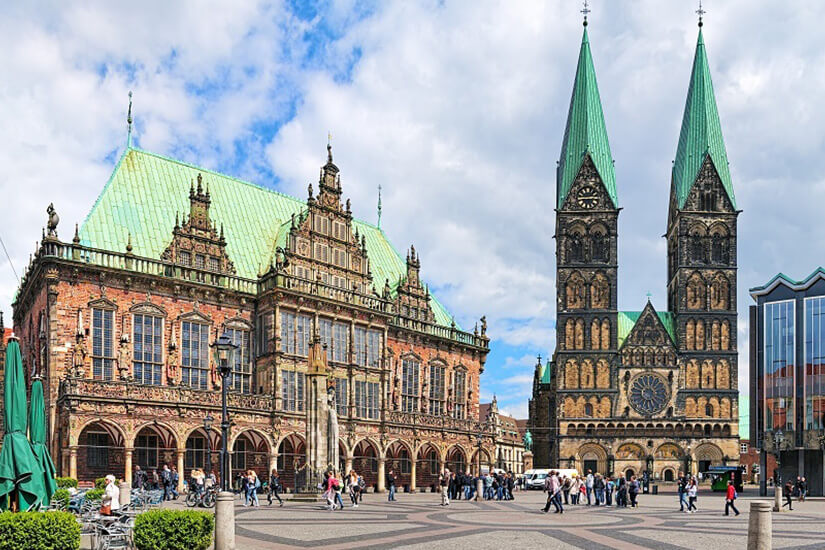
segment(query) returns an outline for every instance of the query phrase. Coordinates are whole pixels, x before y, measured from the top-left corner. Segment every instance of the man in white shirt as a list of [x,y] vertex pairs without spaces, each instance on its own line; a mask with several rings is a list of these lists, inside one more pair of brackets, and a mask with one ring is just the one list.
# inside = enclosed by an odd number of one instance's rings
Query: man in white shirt
[[587,505],[590,506],[591,504],[591,496],[593,492],[594,478],[592,471],[588,469],[585,483],[587,500]]

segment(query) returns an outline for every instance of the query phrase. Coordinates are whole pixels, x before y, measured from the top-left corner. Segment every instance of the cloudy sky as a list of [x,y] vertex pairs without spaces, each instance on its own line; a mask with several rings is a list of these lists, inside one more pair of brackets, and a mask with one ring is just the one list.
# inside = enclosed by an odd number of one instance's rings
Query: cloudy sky
[[[4,202],[0,233],[20,276],[46,219],[45,207],[53,201],[61,217],[60,236],[68,240],[75,222],[82,222],[126,144],[127,92],[134,90],[135,143],[141,148],[181,159],[302,197],[324,159],[327,132],[332,132],[335,157],[356,216],[375,223],[378,184],[384,188],[382,226],[400,251],[413,242],[421,255],[423,276],[466,328],[486,313],[493,341],[482,384],[483,400],[497,393],[500,407],[525,417],[536,353],[546,357],[554,348],[554,217],[555,173],[582,31],[579,3],[574,0],[499,2],[224,2],[151,0],[142,2],[4,3],[0,10],[0,187]],[[779,270],[799,279],[824,262],[825,234],[813,228],[825,201],[825,109],[825,39],[819,24],[825,17],[824,3],[706,0],[705,37],[741,216],[739,230],[740,387],[747,388],[747,288],[764,283]],[[697,33],[694,2],[682,0],[592,1],[589,31],[617,173],[620,205],[620,309],[641,309],[649,290],[656,308],[665,308],[665,226],[669,182]],[[8,321],[17,281],[4,253],[0,261],[0,303]]]

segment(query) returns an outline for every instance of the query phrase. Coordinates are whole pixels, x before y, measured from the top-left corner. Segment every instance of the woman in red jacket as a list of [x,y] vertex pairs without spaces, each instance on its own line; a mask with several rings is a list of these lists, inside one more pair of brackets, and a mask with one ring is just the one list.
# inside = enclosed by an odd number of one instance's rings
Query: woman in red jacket
[[739,511],[735,506],[734,502],[737,497],[736,491],[733,485],[733,481],[729,480],[728,483],[726,497],[725,515],[728,516],[730,508],[734,511],[736,516],[739,516]]

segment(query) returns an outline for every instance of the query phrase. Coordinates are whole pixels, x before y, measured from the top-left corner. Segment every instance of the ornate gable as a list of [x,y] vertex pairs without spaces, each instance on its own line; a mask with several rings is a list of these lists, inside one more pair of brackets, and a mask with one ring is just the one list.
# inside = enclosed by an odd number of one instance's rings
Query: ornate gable
[[190,188],[190,210],[188,218],[184,217],[182,225],[178,220],[177,215],[171,242],[162,254],[160,259],[185,267],[192,267],[201,270],[225,274],[235,274],[236,270],[226,251],[226,242],[222,225],[219,233],[216,227],[211,221],[209,213],[211,199],[208,186],[204,194],[201,174],[197,175],[197,188],[192,184]]
[[584,213],[590,211],[611,210],[615,208],[611,198],[608,194],[604,183],[589,153],[587,153],[579,171],[572,183],[561,208],[566,211],[580,211]]
[[682,210],[733,213],[735,209],[726,190],[710,155],[707,155],[703,163],[696,179],[692,186]]
[[[434,315],[430,306],[429,289],[420,281],[420,260],[416,253],[414,246],[411,246],[406,258],[407,272],[406,277],[401,280],[397,288],[396,301],[396,310],[401,317],[429,323],[434,322]],[[389,293],[389,283],[388,280],[385,284],[385,294]]]
[[648,302],[625,341],[625,346],[665,346],[673,348],[673,343],[668,333],[650,302]]

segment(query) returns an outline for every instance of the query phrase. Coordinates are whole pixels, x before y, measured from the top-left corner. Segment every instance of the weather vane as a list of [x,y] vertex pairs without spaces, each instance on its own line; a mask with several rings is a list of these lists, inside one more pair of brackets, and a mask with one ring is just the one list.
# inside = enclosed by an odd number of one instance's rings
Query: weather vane
[[703,9],[701,0],[699,0],[699,6],[695,13],[697,13],[699,17],[698,27],[699,25],[700,29],[703,25],[703,15],[707,12]]
[[331,141],[332,137],[331,131],[328,131],[328,145],[331,145]]
[[588,0],[584,0],[583,3],[583,8],[581,11],[584,17],[583,24],[586,27],[588,23],[587,18],[591,10],[588,7]]
[[648,299],[648,302],[650,302],[652,297],[652,294],[649,290],[646,295]]

